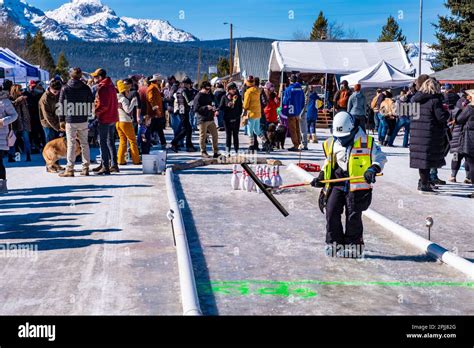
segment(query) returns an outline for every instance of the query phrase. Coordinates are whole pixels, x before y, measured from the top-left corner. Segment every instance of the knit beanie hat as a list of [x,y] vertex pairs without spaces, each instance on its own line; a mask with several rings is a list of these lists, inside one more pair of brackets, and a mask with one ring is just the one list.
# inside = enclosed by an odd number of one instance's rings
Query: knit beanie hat
[[129,85],[125,84],[123,80],[118,80],[117,83],[117,88],[119,92],[120,93],[122,94],[123,93],[127,91],[128,91],[128,86]]

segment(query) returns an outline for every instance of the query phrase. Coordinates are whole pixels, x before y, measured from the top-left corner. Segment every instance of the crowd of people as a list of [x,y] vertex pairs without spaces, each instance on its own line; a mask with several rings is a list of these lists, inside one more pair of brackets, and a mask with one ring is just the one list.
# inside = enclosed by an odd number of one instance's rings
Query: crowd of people
[[[91,162],[89,146],[100,145],[101,164],[92,170],[98,175],[107,175],[121,171],[119,166],[126,165],[129,159],[136,165],[141,163],[140,154],[148,154],[155,144],[175,152],[183,151],[194,152],[198,150],[192,141],[193,132],[199,132],[199,150],[203,158],[219,157],[218,131],[225,132],[225,154],[237,153],[241,150],[239,135],[241,128],[249,138],[248,152],[272,151],[283,146],[285,137],[290,137],[292,145],[287,151],[303,151],[308,149],[308,142],[317,143],[316,128],[319,107],[323,104],[312,80],[305,83],[296,73],[290,76],[284,89],[278,91],[271,82],[263,82],[258,77],[248,76],[241,86],[233,82],[212,84],[204,80],[198,87],[188,76],[179,81],[174,76],[164,77],[158,74],[149,77],[133,76],[113,82],[104,69],[98,69],[86,80],[81,68],[72,68],[67,82],[56,76],[45,88],[41,82],[30,81],[26,89],[8,80],[4,81],[0,95],[0,180],[6,191],[6,178],[3,157],[7,156],[8,162],[31,161],[31,154],[40,153],[47,143],[64,136],[67,143],[67,167],[47,167],[48,172],[56,172],[62,177],[73,177],[76,160],[76,145],[81,147],[82,167],[81,175],[88,176]],[[404,128],[403,147],[410,147],[410,167],[419,169],[420,180],[418,190],[430,193],[436,185],[446,183],[437,177],[437,169],[445,165],[445,157],[450,150],[453,154],[451,182],[455,182],[462,160],[465,160],[466,183],[471,183],[474,163],[472,125],[473,103],[471,91],[454,92],[451,85],[441,86],[436,79],[422,74],[413,84],[401,90],[396,97],[390,89],[377,89],[375,96],[369,102],[360,85],[350,86],[343,80],[333,97],[325,101],[334,108],[334,113],[347,112],[353,117],[357,126],[367,133],[376,134],[380,146],[393,146],[399,131]],[[164,131],[169,125],[173,132],[173,138],[168,145]],[[115,144],[116,137],[120,138],[118,151]],[[210,142],[213,155],[206,150]]]

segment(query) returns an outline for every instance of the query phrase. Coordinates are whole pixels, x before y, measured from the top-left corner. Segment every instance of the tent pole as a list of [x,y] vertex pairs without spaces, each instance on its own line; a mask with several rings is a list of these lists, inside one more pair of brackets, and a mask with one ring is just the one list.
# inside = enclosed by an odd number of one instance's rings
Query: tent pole
[[283,92],[284,76],[284,72],[283,68],[281,72],[280,83],[280,92],[279,90],[280,98],[280,107],[284,106],[283,105]]
[[323,108],[326,109],[327,109],[327,100],[328,96],[327,91],[327,79],[328,75],[326,72],[325,77],[324,94],[324,104]]

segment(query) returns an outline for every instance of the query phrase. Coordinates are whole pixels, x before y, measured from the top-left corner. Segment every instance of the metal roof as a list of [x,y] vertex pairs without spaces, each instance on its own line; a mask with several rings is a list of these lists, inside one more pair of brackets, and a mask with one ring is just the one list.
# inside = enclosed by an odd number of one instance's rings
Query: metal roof
[[253,40],[249,41],[236,41],[236,49],[238,53],[239,67],[241,75],[245,70],[246,76],[253,75],[254,77],[258,77],[263,80],[268,80],[268,68],[272,47],[272,40]]
[[440,81],[470,81],[474,80],[474,63],[469,64],[463,64],[454,66],[437,72],[431,75],[433,77]]

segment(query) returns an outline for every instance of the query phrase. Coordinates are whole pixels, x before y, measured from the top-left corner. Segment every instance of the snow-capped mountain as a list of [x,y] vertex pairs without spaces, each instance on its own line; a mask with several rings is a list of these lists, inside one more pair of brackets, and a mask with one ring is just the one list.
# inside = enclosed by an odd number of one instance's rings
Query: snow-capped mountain
[[[422,58],[423,60],[432,61],[436,58],[436,51],[430,47],[432,45],[423,41],[422,46]],[[409,50],[408,55],[410,58],[419,56],[419,43],[409,43],[407,44],[408,50]]]
[[[434,49],[430,48],[430,44],[423,42],[422,45],[422,55],[421,59],[422,67],[422,74],[430,74],[434,72],[432,64],[436,58],[436,52]],[[407,55],[415,67],[418,68],[419,56],[420,51],[419,48],[419,43],[407,43],[408,51]]]
[[105,5],[99,0],[73,0],[52,11],[45,12],[28,4],[25,0],[0,0],[0,22],[10,19],[17,27],[18,32],[22,37],[28,32],[35,33],[39,28],[47,39],[58,40],[80,40],[100,42],[144,42],[165,41],[174,42],[197,41],[196,37],[182,30],[173,27],[168,21],[160,20],[137,19],[126,17],[120,17],[109,7]]

